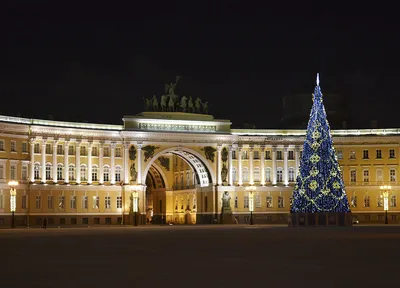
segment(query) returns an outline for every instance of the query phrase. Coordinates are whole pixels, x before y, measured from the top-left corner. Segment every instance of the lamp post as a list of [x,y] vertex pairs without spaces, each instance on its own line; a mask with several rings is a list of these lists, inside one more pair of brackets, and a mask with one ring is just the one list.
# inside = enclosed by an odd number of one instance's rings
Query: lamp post
[[138,193],[139,192],[136,191],[132,192],[133,202],[134,221],[134,226],[137,226],[137,220],[138,204]]
[[381,198],[382,196],[384,200],[385,221],[385,224],[388,224],[388,213],[389,205],[388,201],[389,191],[391,190],[391,186],[389,185],[384,185],[379,187],[382,192]]
[[16,187],[18,186],[18,182],[16,181],[9,181],[8,184],[10,187],[10,209],[12,213],[11,226],[11,228],[15,228],[15,220],[16,202]]
[[254,202],[253,193],[256,189],[256,187],[254,186],[249,186],[245,189],[249,191],[249,203],[250,219],[250,225],[253,225],[253,218]]

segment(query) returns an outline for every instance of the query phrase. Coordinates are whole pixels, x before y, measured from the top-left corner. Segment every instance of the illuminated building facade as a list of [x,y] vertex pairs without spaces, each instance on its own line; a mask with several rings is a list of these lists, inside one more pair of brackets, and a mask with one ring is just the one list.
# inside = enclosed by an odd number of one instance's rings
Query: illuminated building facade
[[[227,120],[217,120],[210,115],[176,112],[145,112],[135,116],[123,117],[124,125],[109,125],[52,121],[0,116],[0,227],[11,227],[10,192],[9,181],[18,181],[16,199],[15,226],[39,226],[46,217],[48,226],[79,225],[134,225],[134,203],[137,203],[137,220],[139,225],[168,223],[183,224],[216,223],[220,217],[223,193],[228,192],[233,215],[239,223],[250,223],[249,202],[254,204],[254,223],[287,223],[290,199],[299,165],[305,130],[230,129],[231,122]],[[400,221],[400,211],[397,205],[400,129],[370,129],[365,130],[333,130],[332,135],[352,211],[362,223],[383,223],[385,215],[381,185],[390,185],[388,220],[392,224]],[[245,187],[256,187],[253,192]]]

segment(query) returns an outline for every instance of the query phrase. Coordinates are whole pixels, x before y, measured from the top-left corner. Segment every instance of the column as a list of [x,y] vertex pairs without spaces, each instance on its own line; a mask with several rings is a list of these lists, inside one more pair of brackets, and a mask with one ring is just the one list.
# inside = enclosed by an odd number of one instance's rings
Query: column
[[137,185],[142,184],[142,154],[141,150],[143,145],[138,143],[137,146]]
[[92,184],[92,147],[93,143],[91,142],[89,142],[88,145],[88,154],[87,158],[88,166],[87,168],[88,172],[87,182],[88,184]]
[[58,181],[57,176],[57,150],[58,140],[54,140],[53,145],[53,155],[52,153],[53,159],[53,173],[52,177],[53,179],[53,183],[57,183]]
[[217,148],[217,185],[221,186],[222,184],[222,179],[221,175],[222,169],[222,161],[221,157],[222,145],[218,145]]
[[110,166],[111,166],[110,170],[111,176],[110,181],[111,179],[110,184],[113,185],[115,184],[115,151],[116,143],[114,142],[112,142],[110,146],[111,150],[111,157],[110,162],[111,162]]
[[129,155],[128,151],[129,147],[129,143],[124,143],[124,177],[124,184],[128,184],[130,183],[129,178],[129,157],[128,159]]
[[69,169],[68,165],[69,165],[68,159],[69,155],[68,154],[69,145],[69,141],[65,141],[64,146],[64,183],[69,183]]
[[272,185],[276,185],[277,183],[277,174],[276,151],[276,147],[272,147]]
[[284,147],[284,185],[287,186],[288,186],[289,183],[288,178],[288,148],[286,147]]
[[243,185],[242,176],[242,148],[241,146],[237,148],[238,156],[237,154],[238,162],[238,185],[241,186]]
[[41,181],[42,183],[46,183],[46,141],[47,140],[43,139],[41,145],[41,175]]
[[34,138],[30,138],[30,151],[31,155],[30,166],[30,182],[34,182],[35,181],[34,176],[34,144],[35,146]]
[[261,145],[260,150],[260,161],[261,175],[260,181],[261,179],[261,186],[265,186],[265,146],[263,145]]
[[233,186],[233,164],[232,157],[233,149],[231,145],[229,146],[228,155],[229,170],[228,172],[229,174],[228,173],[229,186]]
[[252,145],[250,145],[249,150],[249,183],[250,185],[254,185],[253,164],[253,158],[254,146]]
[[295,151],[295,176],[296,178],[299,172],[300,160],[300,158],[299,160],[300,154],[300,150],[298,146],[296,146]]
[[81,173],[80,164],[80,152],[81,146],[80,148],[81,142],[82,141],[77,141],[76,144],[76,158],[75,156],[76,164],[76,183],[79,184],[80,184],[81,180],[81,178],[80,171]]
[[103,151],[104,147],[103,143],[100,143],[99,148],[99,156],[98,154],[99,160],[99,174],[100,172],[99,179],[99,184],[103,184],[104,182],[104,176],[103,159]]

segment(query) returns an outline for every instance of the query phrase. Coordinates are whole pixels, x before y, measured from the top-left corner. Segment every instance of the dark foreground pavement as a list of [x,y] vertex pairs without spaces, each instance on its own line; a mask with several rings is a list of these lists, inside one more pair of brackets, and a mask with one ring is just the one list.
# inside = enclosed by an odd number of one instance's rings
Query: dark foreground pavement
[[294,228],[267,226],[227,226],[213,225],[211,226],[162,226],[132,227],[43,229],[26,229],[0,230],[0,287],[55,287],[59,288],[70,287],[151,287],[321,287],[400,287],[398,262],[400,254],[400,226],[342,227]]

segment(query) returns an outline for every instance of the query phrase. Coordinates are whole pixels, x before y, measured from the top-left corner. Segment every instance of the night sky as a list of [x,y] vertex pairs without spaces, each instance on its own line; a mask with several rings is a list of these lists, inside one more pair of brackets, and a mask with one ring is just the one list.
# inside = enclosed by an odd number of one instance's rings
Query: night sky
[[316,73],[320,72],[321,86],[324,94],[334,93],[344,96],[349,106],[349,128],[369,127],[369,120],[378,120],[378,126],[400,127],[400,117],[396,116],[399,100],[399,25],[395,6],[378,7],[379,1],[361,5],[324,5],[322,1],[279,1],[281,6],[264,1],[133,1],[139,4],[118,4],[118,2],[73,1],[63,7],[60,1],[38,1],[8,1],[8,9],[0,9],[2,35],[0,91],[1,99],[0,114],[33,118],[120,124],[124,115],[134,115],[143,111],[143,97],[160,96],[164,91],[164,85],[179,75],[181,79],[176,90],[177,95],[197,97],[209,102],[215,118],[232,120],[234,129],[246,122],[253,123],[259,128],[278,128],[281,124],[283,95],[313,93]]

